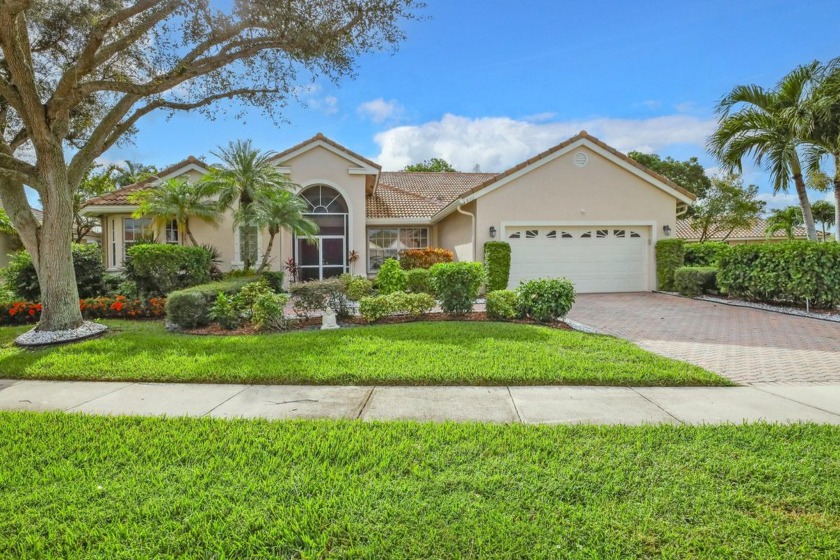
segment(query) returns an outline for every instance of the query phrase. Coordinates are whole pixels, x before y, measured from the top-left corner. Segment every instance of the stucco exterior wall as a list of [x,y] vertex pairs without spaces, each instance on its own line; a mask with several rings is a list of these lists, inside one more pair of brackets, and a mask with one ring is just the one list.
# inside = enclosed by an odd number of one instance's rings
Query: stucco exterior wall
[[[451,250],[455,253],[455,261],[472,261],[477,253],[473,253],[473,220],[470,216],[462,214],[456,211],[442,219],[437,225],[437,242],[440,247]],[[476,211],[476,201],[463,206],[462,210],[475,215]]]
[[[640,225],[645,224],[650,230],[648,289],[655,289],[655,266],[654,247],[657,240],[662,237],[663,226],[668,225],[674,233],[676,225],[676,200],[670,195],[588,148],[582,147],[558,157],[476,200],[477,216],[477,259],[483,260],[483,244],[490,239],[489,228],[493,225],[498,232],[496,239],[504,240],[505,222],[542,222],[546,225]],[[573,163],[574,154],[583,151],[588,157],[588,164],[582,168]]]

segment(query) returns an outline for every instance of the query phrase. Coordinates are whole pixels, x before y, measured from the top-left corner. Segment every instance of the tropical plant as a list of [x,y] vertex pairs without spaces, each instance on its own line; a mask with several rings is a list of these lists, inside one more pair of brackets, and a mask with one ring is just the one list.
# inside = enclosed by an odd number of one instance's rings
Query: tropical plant
[[269,240],[261,259],[258,272],[262,272],[270,266],[270,256],[276,236],[284,228],[295,235],[312,241],[319,228],[313,221],[305,217],[304,213],[309,209],[305,201],[290,191],[260,190],[257,198],[252,204],[252,208],[249,214],[249,225],[267,229],[269,236]]
[[139,162],[127,161],[119,165],[113,167],[115,172],[113,179],[116,186],[120,188],[139,182],[154,176],[158,171],[154,165],[147,165]]
[[795,238],[794,229],[802,224],[802,215],[799,209],[793,205],[784,209],[776,209],[772,210],[770,215],[766,222],[765,236],[769,239],[778,231],[783,231],[788,240],[792,240]]
[[156,187],[139,191],[130,195],[130,199],[133,203],[138,204],[138,208],[133,214],[134,218],[150,217],[158,230],[163,230],[169,222],[176,221],[180,238],[186,234],[193,246],[198,246],[189,226],[189,219],[193,217],[213,225],[218,223],[221,214],[220,205],[210,198],[212,194],[206,184],[200,182],[193,184],[183,179],[173,178],[164,181]]
[[800,152],[806,145],[805,135],[809,129],[809,108],[808,99],[819,69],[817,62],[800,66],[782,78],[773,90],[756,85],[738,85],[722,98],[717,108],[719,116],[718,127],[708,140],[709,150],[727,169],[741,171],[744,158],[751,158],[769,171],[775,192],[787,191],[792,180],[795,186],[809,239],[816,240],[816,230],[803,173],[803,167]]
[[836,223],[836,206],[825,200],[818,200],[811,206],[815,221],[821,225],[822,239],[824,242],[828,237],[827,230]]
[[705,192],[703,197],[697,199],[694,205],[691,220],[692,228],[699,233],[701,243],[717,235],[723,235],[722,239],[726,240],[736,228],[749,227],[761,214],[766,203],[758,198],[758,187],[754,185],[744,186],[740,175],[732,173],[727,173],[711,179],[710,186]]

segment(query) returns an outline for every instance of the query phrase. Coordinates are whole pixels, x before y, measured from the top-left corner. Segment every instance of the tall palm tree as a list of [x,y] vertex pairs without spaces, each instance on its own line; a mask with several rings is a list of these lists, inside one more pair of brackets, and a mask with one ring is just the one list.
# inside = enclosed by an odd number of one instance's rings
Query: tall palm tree
[[816,222],[821,224],[822,238],[823,241],[827,240],[827,230],[836,223],[836,206],[825,200],[818,200],[812,206],[813,214]]
[[795,238],[794,233],[795,228],[802,224],[802,215],[800,209],[794,206],[783,209],[776,209],[771,211],[771,214],[765,223],[767,224],[765,234],[768,239],[772,237],[778,231],[784,231],[787,239],[792,240]]
[[311,240],[318,231],[318,226],[303,214],[309,210],[307,203],[303,199],[288,191],[261,192],[251,207],[255,210],[251,214],[251,224],[261,228],[266,228],[269,235],[269,240],[262,257],[258,272],[265,270],[269,265],[269,259],[273,246],[275,238],[283,228],[298,236],[307,238]]
[[[236,141],[212,154],[221,160],[221,165],[213,166],[202,182],[212,192],[218,195],[220,207],[234,209],[235,224],[250,227],[259,227],[259,216],[258,207],[253,203],[274,192],[291,191],[295,185],[279,171],[272,161],[274,152],[263,152],[253,147],[250,141]],[[247,235],[242,238],[243,245],[242,258],[244,269],[248,270],[255,264],[252,260],[251,237]]]
[[[828,179],[826,187],[833,188],[835,198],[833,223],[840,224],[840,58],[836,58],[820,68],[816,85],[813,90],[809,99],[810,123],[808,138],[812,145],[806,154],[807,166],[812,173],[820,174],[820,164],[822,159],[827,156],[831,158],[834,168],[832,177]],[[840,234],[835,238],[840,242]]]
[[216,224],[219,219],[221,212],[218,204],[210,198],[212,194],[206,186],[201,183],[192,184],[182,179],[168,179],[156,187],[135,193],[130,199],[138,205],[138,210],[134,212],[133,217],[150,217],[158,229],[164,229],[168,223],[174,220],[178,226],[179,236],[186,235],[194,246],[198,245],[189,227],[189,221],[192,216],[210,224]]
[[766,89],[756,85],[739,85],[721,99],[717,109],[719,115],[718,128],[709,138],[708,148],[727,169],[741,171],[743,159],[751,156],[758,165],[764,165],[771,175],[775,192],[787,191],[792,179],[795,186],[809,239],[816,240],[816,229],[803,175],[803,167],[799,151],[806,146],[809,118],[809,112],[807,100],[819,70],[819,63],[814,63],[798,67],[788,74],[772,89]]

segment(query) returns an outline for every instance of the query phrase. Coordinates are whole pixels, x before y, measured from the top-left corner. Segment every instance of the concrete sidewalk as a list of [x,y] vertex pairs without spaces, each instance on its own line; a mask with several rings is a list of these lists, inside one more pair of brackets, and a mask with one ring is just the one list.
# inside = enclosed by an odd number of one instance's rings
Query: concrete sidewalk
[[766,421],[787,423],[799,421],[840,424],[840,384],[772,384],[725,388],[608,387],[572,386],[531,387],[279,386],[153,383],[32,381],[0,380],[0,410],[60,411],[110,415],[144,415],[233,417],[279,419],[300,418],[339,418],[368,420],[475,421],[541,424],[566,423],[619,424],[668,423],[709,423]]

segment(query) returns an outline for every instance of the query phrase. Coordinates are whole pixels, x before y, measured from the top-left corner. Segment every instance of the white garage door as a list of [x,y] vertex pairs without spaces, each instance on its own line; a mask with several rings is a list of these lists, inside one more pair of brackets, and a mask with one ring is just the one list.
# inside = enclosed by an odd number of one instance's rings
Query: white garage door
[[647,278],[649,243],[649,228],[643,227],[603,226],[581,227],[550,226],[520,226],[506,228],[505,239],[511,246],[511,267],[509,287],[514,289],[522,281],[550,277],[566,277],[574,283],[577,293],[644,291],[648,289]]

